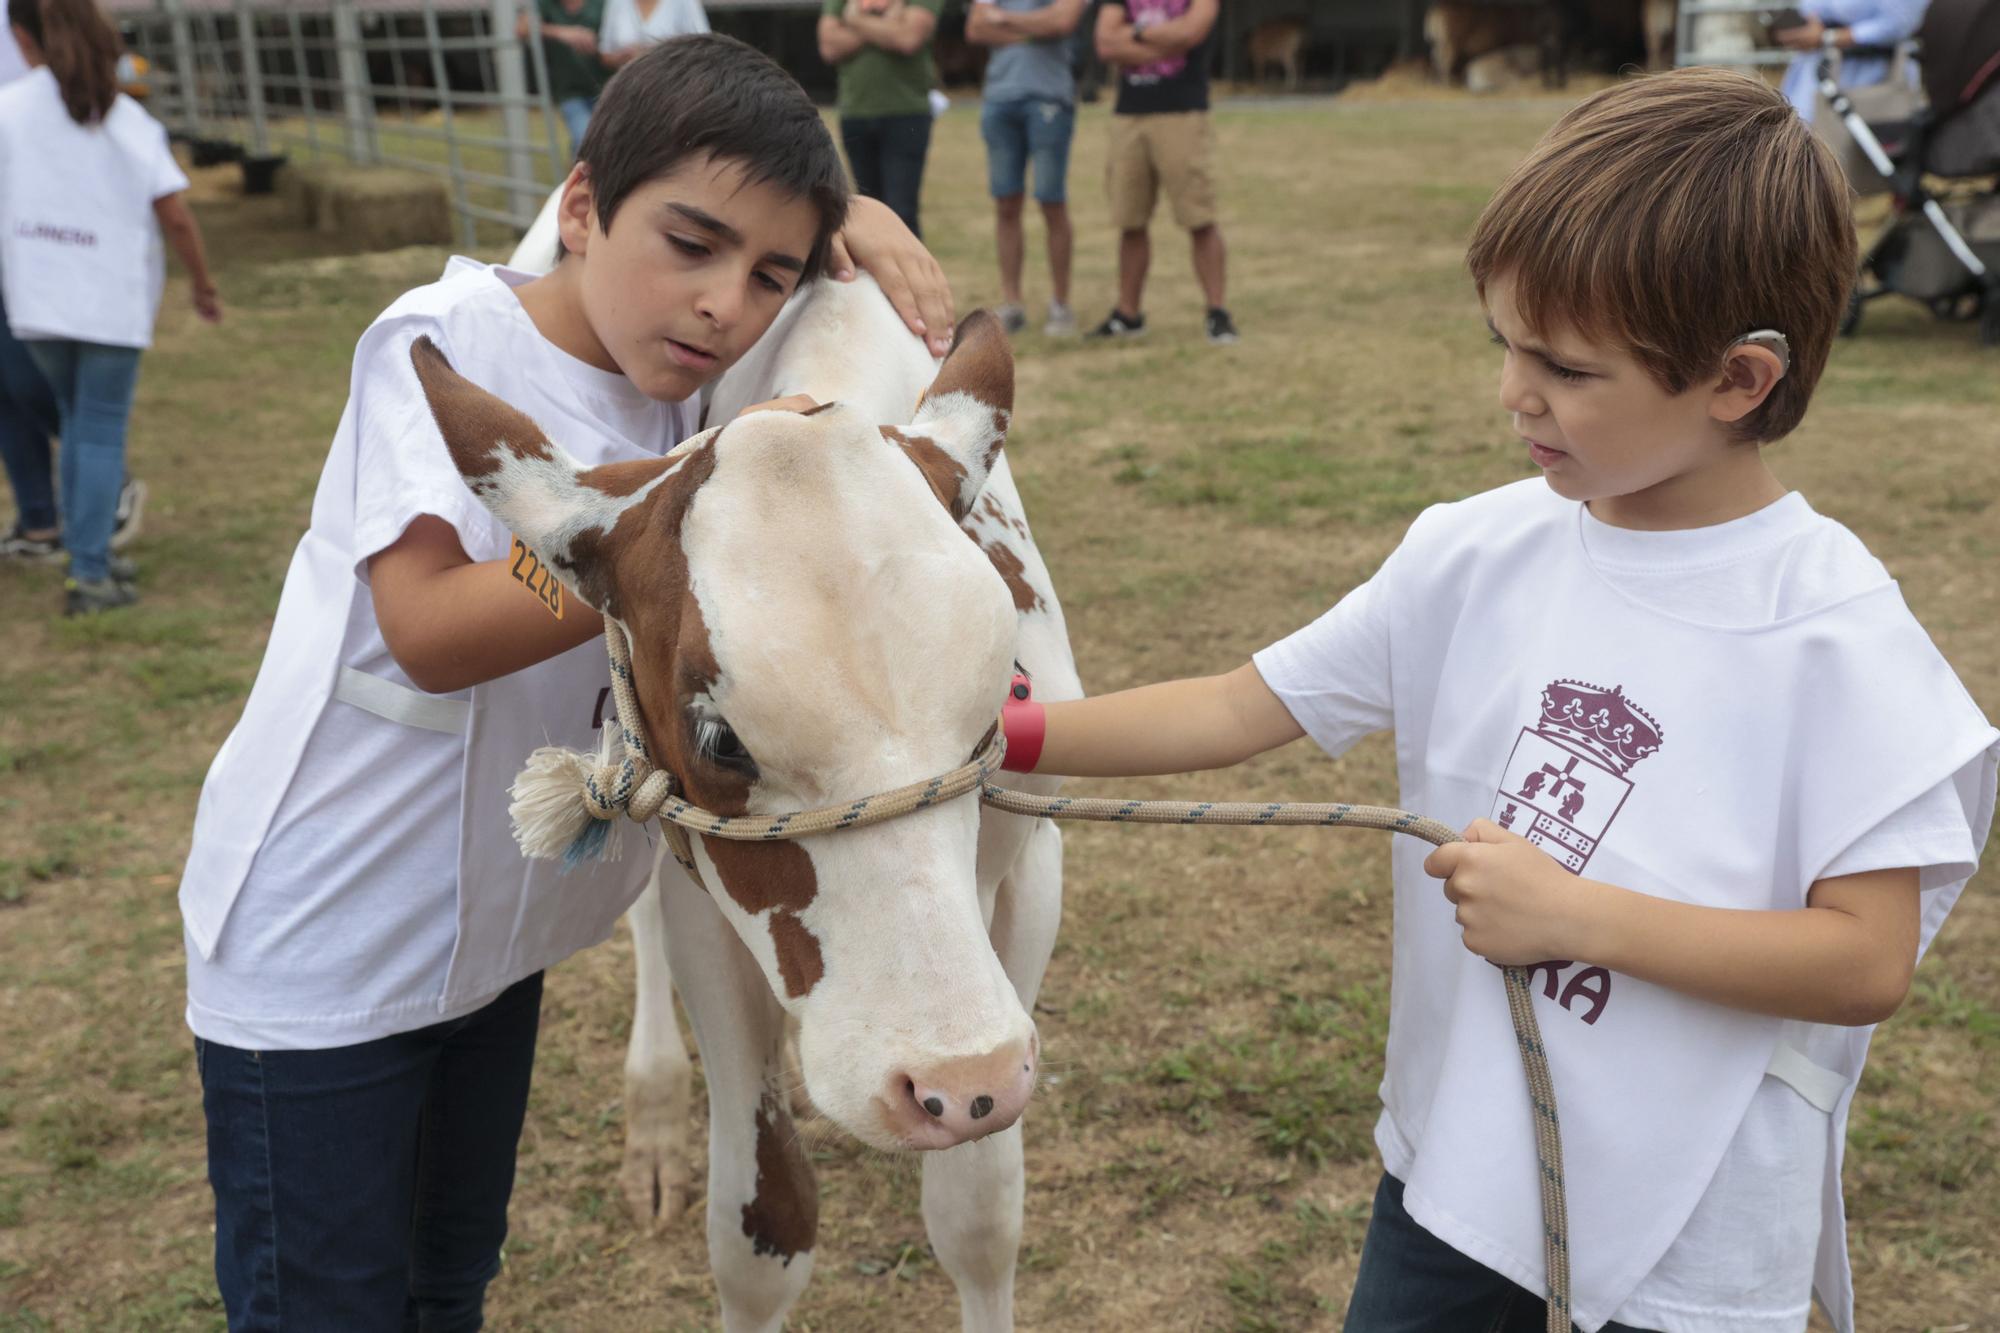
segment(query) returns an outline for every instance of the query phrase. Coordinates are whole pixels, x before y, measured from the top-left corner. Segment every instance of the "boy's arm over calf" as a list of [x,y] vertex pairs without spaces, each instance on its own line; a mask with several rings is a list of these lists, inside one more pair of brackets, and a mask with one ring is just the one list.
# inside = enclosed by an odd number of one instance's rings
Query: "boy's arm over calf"
[[413,521],[398,540],[368,559],[368,569],[376,616],[390,653],[415,685],[429,693],[450,693],[532,666],[602,634],[602,617],[579,601],[567,597],[561,619],[513,577],[506,560],[474,562],[466,555],[452,526],[441,518],[424,514]]

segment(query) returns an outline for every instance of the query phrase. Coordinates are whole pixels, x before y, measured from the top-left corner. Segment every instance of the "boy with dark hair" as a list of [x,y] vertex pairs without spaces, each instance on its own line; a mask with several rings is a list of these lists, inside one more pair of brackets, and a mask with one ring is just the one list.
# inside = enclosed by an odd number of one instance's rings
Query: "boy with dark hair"
[[[555,873],[520,856],[507,829],[508,788],[522,752],[550,741],[591,748],[609,680],[598,615],[550,590],[458,477],[414,374],[410,346],[428,337],[463,375],[562,431],[568,449],[589,464],[655,457],[697,431],[697,391],[749,350],[799,284],[822,269],[847,210],[844,174],[828,133],[798,84],[765,57],[730,38],[692,37],[659,44],[612,79],[561,196],[558,227],[568,258],[543,278],[455,259],[441,280],[400,297],[359,340],[349,395],[248,705],[206,778],[182,886],[189,992],[216,1204],[216,1271],[232,1329],[474,1327],[499,1258],[538,1025],[542,969],[606,937],[646,881],[646,858]],[[847,238],[863,262],[916,245],[899,229]]]
[[[1541,476],[1423,512],[1377,574],[1319,619],[1230,673],[1047,707],[1039,771],[1100,776],[1192,771],[1232,764],[1306,734],[1335,755],[1371,731],[1395,730],[1404,807],[1465,827],[1467,840],[1428,853],[1410,839],[1394,846],[1394,964],[1379,1146],[1385,1166],[1346,1322],[1350,1333],[1541,1329],[1547,1283],[1531,1108],[1495,964],[1527,967],[1560,1109],[1575,1323],[1584,1329],[1743,1333],[1804,1327],[1815,1292],[1842,1333],[1854,1327],[1839,1184],[1845,1125],[1873,1027],[1902,1003],[1917,961],[1976,867],[1993,815],[2000,740],[1860,540],[1778,481],[1761,449],[1798,426],[1825,363],[1856,265],[1846,186],[1829,153],[1770,87],[1720,70],[1688,70],[1616,85],[1566,113],[1486,207],[1468,257],[1502,360],[1499,399]],[[1032,711],[1009,722],[1032,749]]]

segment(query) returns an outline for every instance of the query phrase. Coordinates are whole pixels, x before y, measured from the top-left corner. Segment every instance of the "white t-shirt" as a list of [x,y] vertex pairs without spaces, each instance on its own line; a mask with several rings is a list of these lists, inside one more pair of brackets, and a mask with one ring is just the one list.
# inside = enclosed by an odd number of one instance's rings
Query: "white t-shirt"
[[10,83],[28,72],[29,67],[14,37],[11,24],[4,21],[4,16],[0,16],[0,87]]
[[[1712,1178],[1680,1231],[1611,1316],[1622,1323],[1669,1333],[1773,1333],[1802,1327],[1809,1311],[1824,1217],[1838,1218],[1838,1162],[1829,1163],[1829,1115],[1773,1076],[1756,1088]],[[1854,535],[1792,494],[1746,518],[1714,527],[1674,532],[1637,532],[1609,527],[1581,510],[1580,550],[1597,577],[1628,601],[1675,619],[1728,632],[1789,622],[1883,587],[1889,575]],[[1411,650],[1392,635],[1391,578],[1378,573],[1317,622],[1255,656],[1260,674],[1315,740],[1334,753],[1405,716],[1411,701],[1393,698],[1394,655]],[[1879,821],[1835,855],[1818,878],[1903,866],[1921,866],[1924,889],[1956,888],[1975,868],[1984,823],[1974,833],[1961,792],[1947,776]],[[1838,1068],[1855,1030],[1788,1022],[1780,1040],[1819,1063]],[[1392,1170],[1415,1152],[1386,1111],[1377,1132]],[[1686,821],[1686,811],[1638,811],[1635,817]],[[1557,1086],[1559,1100],[1578,1095],[1573,1079]],[[1678,668],[1698,677],[1702,667],[1686,661]],[[1544,503],[1533,491],[1520,490],[1521,500]],[[1846,1293],[1822,1293],[1831,1305]]]
[[152,208],[154,201],[188,188],[188,181],[170,152],[164,127],[128,96],[119,93],[104,121],[87,127],[71,119],[53,73],[41,66],[0,89],[0,275],[9,322],[16,337],[75,340],[130,347],[148,347],[164,283],[164,252]]
[[599,49],[605,52],[619,51],[632,46],[656,43],[679,35],[710,32],[710,27],[700,0],[658,0],[651,14],[642,19],[635,0],[608,0],[599,32]]
[[[499,745],[480,810],[465,810],[469,736],[405,725],[324,693],[340,667],[413,690],[385,645],[366,586],[368,558],[394,543],[418,515],[442,517],[474,560],[504,557],[510,537],[465,487],[439,435],[409,359],[412,341],[429,335],[462,374],[502,394],[583,463],[659,455],[697,430],[693,405],[654,402],[623,378],[571,358],[540,335],[512,290],[532,276],[455,260],[443,280],[400,299],[360,341],[345,412],[250,703],[206,781],[181,899],[188,924],[188,1024],[200,1037],[250,1049],[326,1048],[374,1039],[468,1013],[503,988],[606,934],[643,883],[645,857],[585,866],[532,887],[593,922],[579,931],[535,930],[536,901],[509,897],[513,884],[461,882],[462,833],[475,820],[482,855],[511,854],[503,791],[532,746],[548,739],[588,747],[606,667],[599,640],[496,682],[514,692],[504,713],[532,709],[524,741]],[[484,686],[441,698],[469,702],[476,718]]]

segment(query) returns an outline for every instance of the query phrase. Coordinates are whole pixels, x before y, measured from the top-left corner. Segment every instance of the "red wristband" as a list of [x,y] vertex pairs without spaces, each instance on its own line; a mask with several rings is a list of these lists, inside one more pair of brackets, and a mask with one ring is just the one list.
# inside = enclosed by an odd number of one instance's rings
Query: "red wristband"
[[1033,772],[1043,751],[1046,731],[1046,715],[1044,706],[1033,700],[1031,683],[1025,674],[1016,674],[1010,686],[1008,697],[1001,714],[1001,723],[1007,749],[1002,764],[1003,771]]

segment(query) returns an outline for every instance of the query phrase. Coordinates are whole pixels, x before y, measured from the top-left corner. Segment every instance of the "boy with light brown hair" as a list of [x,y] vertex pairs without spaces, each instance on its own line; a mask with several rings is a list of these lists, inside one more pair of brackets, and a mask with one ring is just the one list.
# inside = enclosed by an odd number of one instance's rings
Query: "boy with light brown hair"
[[1465,828],[1467,841],[1431,851],[1397,840],[1390,1031],[1376,1140],[1385,1166],[1346,1322],[1351,1333],[1543,1328],[1548,1288],[1530,1105],[1495,964],[1526,967],[1560,1104],[1575,1323],[1584,1329],[1727,1333],[1804,1328],[1815,1291],[1842,1333],[1854,1326],[1839,1188],[1844,1128],[1873,1027],[1903,1001],[1915,964],[1974,870],[1993,815],[2000,740],[1858,538],[1783,486],[1762,451],[1799,425],[1824,366],[1856,262],[1845,185],[1823,146],[1769,87],[1719,70],[1686,70],[1617,85],[1568,112],[1493,197],[1473,234],[1468,261],[1502,360],[1499,399],[1541,476],[1423,512],[1377,574],[1322,617],[1227,675],[1170,682],[1074,703],[1010,710],[1010,764],[1102,777],[1217,769],[1306,735],[1336,755],[1370,731],[1395,730],[1403,806]]

